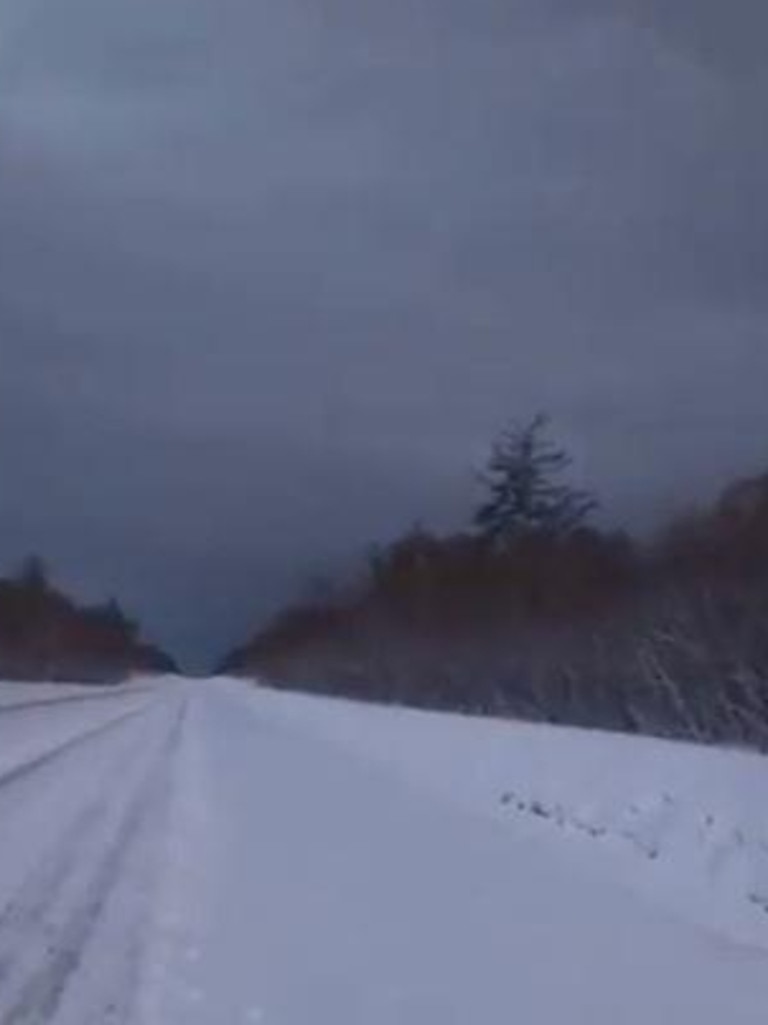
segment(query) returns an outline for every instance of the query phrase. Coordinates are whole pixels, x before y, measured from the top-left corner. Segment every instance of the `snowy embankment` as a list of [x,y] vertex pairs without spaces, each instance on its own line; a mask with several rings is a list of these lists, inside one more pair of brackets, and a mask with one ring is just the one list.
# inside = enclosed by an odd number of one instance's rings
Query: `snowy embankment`
[[[571,1025],[632,1025],[682,1021],[703,1025],[764,1025],[768,1002],[768,962],[761,907],[743,895],[757,885],[765,762],[747,756],[592,734],[392,710],[271,692],[229,679],[200,682],[140,681],[123,689],[90,691],[0,690],[0,1019],[3,1025],[445,1025],[567,1022]],[[743,892],[736,883],[734,844],[742,852]]]
[[515,834],[555,841],[590,872],[610,876],[657,899],[674,912],[737,940],[768,949],[768,758],[751,753],[607,733],[383,707],[262,690],[258,701],[273,715],[358,754],[376,760],[440,798],[508,825]]

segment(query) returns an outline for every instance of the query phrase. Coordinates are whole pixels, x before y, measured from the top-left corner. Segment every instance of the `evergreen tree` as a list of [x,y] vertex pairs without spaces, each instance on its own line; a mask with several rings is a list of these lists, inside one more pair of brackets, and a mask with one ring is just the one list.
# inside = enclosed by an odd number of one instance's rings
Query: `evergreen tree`
[[50,588],[48,570],[43,560],[39,556],[30,555],[22,563],[16,576],[16,581],[20,587],[32,594],[47,594]]
[[513,425],[505,430],[494,444],[486,471],[482,477],[490,495],[475,513],[474,522],[481,537],[495,543],[506,543],[528,534],[536,533],[558,536],[568,533],[581,525],[597,504],[589,493],[562,483],[561,478],[572,462],[570,456],[547,437],[549,419],[540,413],[526,426]]

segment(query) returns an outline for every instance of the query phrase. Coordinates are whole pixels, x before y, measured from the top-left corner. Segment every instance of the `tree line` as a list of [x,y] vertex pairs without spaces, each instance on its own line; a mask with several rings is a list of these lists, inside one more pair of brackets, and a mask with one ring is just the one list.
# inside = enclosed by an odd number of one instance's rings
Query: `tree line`
[[0,678],[15,680],[40,680],[86,682],[116,682],[135,672],[172,672],[175,668],[173,661],[163,652],[142,640],[137,623],[127,616],[117,601],[111,600],[100,605],[86,606],[77,603],[52,583],[45,566],[38,557],[29,557],[15,575],[0,580]]
[[270,684],[382,701],[714,742],[743,744],[768,750],[768,475],[733,484],[710,509],[674,521],[648,543],[594,525],[595,496],[568,483],[570,456],[551,439],[550,421],[541,415],[529,423],[509,426],[494,444],[483,479],[484,497],[467,529],[445,537],[420,527],[373,551],[361,579],[329,587],[326,595],[289,607],[224,661],[225,671],[260,677]]

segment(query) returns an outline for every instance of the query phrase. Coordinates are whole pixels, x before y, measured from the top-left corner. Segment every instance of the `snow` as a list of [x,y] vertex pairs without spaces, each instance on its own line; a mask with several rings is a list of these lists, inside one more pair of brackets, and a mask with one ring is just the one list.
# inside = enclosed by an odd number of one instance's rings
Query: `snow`
[[367,758],[374,759],[440,799],[506,824],[516,834],[567,844],[569,857],[578,860],[586,870],[609,876],[658,900],[664,907],[738,941],[768,949],[768,759],[753,753],[593,731],[422,712],[264,691],[258,700],[275,717]]
[[[52,692],[53,685],[0,685],[0,785],[44,760],[50,758],[89,735],[140,711],[156,698],[156,692],[146,683],[121,689],[88,689],[64,688],[60,696]],[[22,690],[26,690],[26,697],[22,697]]]
[[[0,710],[0,822],[0,1023],[83,1025],[104,1021],[149,1025],[452,1025],[506,1025],[510,1022],[645,1025],[648,1021],[748,1025],[765,1021],[768,973],[763,912],[753,903],[754,923],[743,910],[736,879],[755,886],[768,763],[747,755],[603,735],[377,708],[261,690],[236,681],[187,682],[163,680],[59,702]],[[735,828],[744,831],[738,872],[728,839]],[[700,829],[702,813],[715,821]]]

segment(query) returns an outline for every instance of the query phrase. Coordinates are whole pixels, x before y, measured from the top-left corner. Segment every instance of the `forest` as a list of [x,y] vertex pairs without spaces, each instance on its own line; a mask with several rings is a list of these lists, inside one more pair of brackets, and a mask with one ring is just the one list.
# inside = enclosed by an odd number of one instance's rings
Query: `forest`
[[511,425],[494,444],[483,479],[485,498],[464,530],[442,537],[420,526],[373,550],[363,573],[355,580],[328,584],[321,595],[286,608],[223,662],[223,671],[261,678],[272,685],[410,705],[619,730],[768,749],[768,474],[736,482],[706,508],[675,519],[644,540],[596,524],[596,496],[569,484],[571,459],[552,438],[549,420],[540,415],[531,422]]

